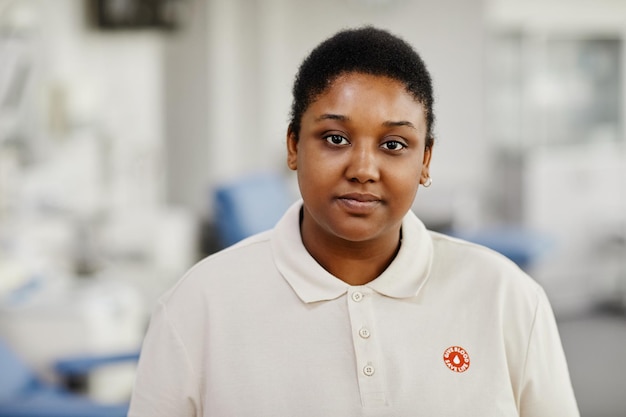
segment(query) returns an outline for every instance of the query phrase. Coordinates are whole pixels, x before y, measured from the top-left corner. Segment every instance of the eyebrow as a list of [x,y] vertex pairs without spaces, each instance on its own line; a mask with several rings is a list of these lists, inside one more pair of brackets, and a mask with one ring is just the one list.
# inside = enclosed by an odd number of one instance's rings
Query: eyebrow
[[383,123],[383,126],[390,127],[399,127],[404,126],[417,130],[417,129],[414,125],[414,124],[408,121],[387,121]]
[[[323,114],[314,120],[317,122],[327,120],[351,121],[349,117],[343,115],[333,114]],[[385,121],[382,125],[386,127],[398,127],[405,126],[417,130],[413,123],[406,121]]]
[[332,120],[349,121],[350,119],[346,116],[335,114],[323,114],[314,120],[317,122],[324,120]]

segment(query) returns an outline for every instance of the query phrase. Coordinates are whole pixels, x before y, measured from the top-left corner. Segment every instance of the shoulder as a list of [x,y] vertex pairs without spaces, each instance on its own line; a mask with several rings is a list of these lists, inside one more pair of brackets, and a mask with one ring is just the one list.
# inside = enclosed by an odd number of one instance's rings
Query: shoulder
[[479,270],[485,273],[506,273],[516,275],[526,275],[524,271],[510,259],[498,252],[482,245],[478,244],[462,239],[436,232],[429,231],[433,246],[434,261],[444,263],[450,267],[454,267],[469,271]]
[[429,232],[433,243],[433,249],[432,278],[446,282],[459,288],[466,288],[468,292],[474,295],[481,294],[491,297],[522,300],[530,307],[536,305],[543,293],[541,286],[515,263],[503,255],[484,246],[461,239],[435,232]]
[[178,308],[182,310],[188,310],[194,307],[204,309],[210,306],[220,308],[253,299],[259,300],[262,296],[287,285],[277,267],[276,242],[280,241],[289,247],[286,255],[291,259],[302,250],[292,242],[299,239],[298,217],[299,206],[296,202],[284,215],[273,229],[253,235],[225,249],[211,255],[198,262],[174,284],[172,288],[160,297],[159,301],[171,310]]
[[209,294],[241,288],[242,280],[252,281],[250,277],[259,278],[263,271],[270,271],[273,267],[273,263],[270,244],[272,236],[272,231],[267,231],[245,239],[234,245],[206,257],[198,262],[187,271],[159,300],[163,304],[170,305],[180,299],[185,303],[190,303],[199,298],[204,298]]

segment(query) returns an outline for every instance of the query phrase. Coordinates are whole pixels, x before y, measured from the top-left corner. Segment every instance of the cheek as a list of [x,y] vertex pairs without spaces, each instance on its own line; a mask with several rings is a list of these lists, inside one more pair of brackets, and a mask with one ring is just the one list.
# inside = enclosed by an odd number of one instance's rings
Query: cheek
[[420,178],[418,174],[409,178],[406,177],[402,180],[398,180],[395,184],[395,189],[403,189],[405,195],[409,198],[416,192],[419,187]]
[[417,167],[413,164],[402,169],[398,165],[393,173],[388,176],[388,186],[392,187],[397,190],[403,189],[408,198],[418,189],[421,176],[422,166],[420,163]]
[[419,155],[411,155],[411,157],[398,161],[391,166],[395,173],[395,175],[404,179],[404,181],[409,181],[420,176],[423,167],[423,163],[421,154]]
[[305,152],[299,152],[297,160],[297,177],[300,189],[303,194],[308,191],[316,188],[319,180],[319,167],[316,162],[307,157]]
[[307,175],[312,182],[321,174],[326,172],[334,165],[328,156],[324,154],[317,149],[305,146],[301,146],[297,156],[298,170],[301,171],[302,175]]

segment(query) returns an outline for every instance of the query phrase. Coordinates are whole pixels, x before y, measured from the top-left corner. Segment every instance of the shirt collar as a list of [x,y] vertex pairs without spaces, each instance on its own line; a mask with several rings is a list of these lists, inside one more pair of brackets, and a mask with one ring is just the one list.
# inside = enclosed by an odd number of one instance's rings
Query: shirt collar
[[[346,293],[350,285],[329,273],[309,254],[302,242],[299,225],[299,215],[302,204],[301,200],[290,207],[274,229],[271,241],[275,264],[282,275],[303,302],[308,303],[335,299]],[[429,233],[423,224],[410,210],[402,221],[402,241],[400,249],[394,260],[382,274],[364,286],[386,296],[396,298],[406,298],[416,296],[428,278],[433,256],[433,244]]]

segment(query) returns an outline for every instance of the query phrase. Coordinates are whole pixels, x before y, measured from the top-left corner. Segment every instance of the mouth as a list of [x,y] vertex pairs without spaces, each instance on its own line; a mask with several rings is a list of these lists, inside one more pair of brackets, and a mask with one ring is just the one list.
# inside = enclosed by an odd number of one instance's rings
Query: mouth
[[338,197],[337,200],[341,205],[349,211],[360,212],[365,212],[370,211],[377,207],[382,202],[381,198],[377,196],[372,194],[362,193],[348,193],[350,194],[345,194]]

